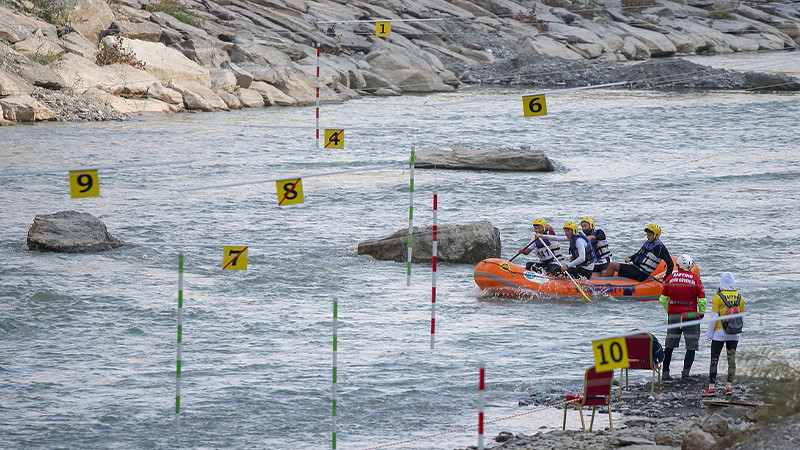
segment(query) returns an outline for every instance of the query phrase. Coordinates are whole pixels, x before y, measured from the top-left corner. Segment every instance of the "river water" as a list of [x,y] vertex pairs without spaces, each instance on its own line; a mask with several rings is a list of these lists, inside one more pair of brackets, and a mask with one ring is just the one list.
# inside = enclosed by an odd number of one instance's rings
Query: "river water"
[[[476,444],[476,428],[447,432],[477,423],[478,355],[513,350],[516,354],[487,360],[487,421],[533,410],[516,404],[536,391],[579,385],[584,369],[593,363],[590,344],[544,351],[535,346],[664,323],[666,315],[658,302],[637,303],[598,296],[592,304],[569,298],[501,299],[481,296],[472,280],[472,265],[439,264],[436,349],[429,349],[430,265],[414,264],[407,288],[404,263],[377,261],[356,254],[357,242],[408,227],[409,172],[403,168],[412,147],[469,145],[544,149],[558,167],[554,173],[512,173],[415,170],[415,224],[430,225],[432,188],[439,190],[439,223],[461,223],[488,218],[500,231],[505,259],[528,240],[532,218],[544,217],[556,225],[588,215],[607,233],[616,261],[634,252],[644,239],[643,226],[654,221],[663,228],[663,240],[673,254],[689,253],[697,260],[709,296],[715,291],[721,271],[733,271],[752,314],[740,347],[747,351],[777,345],[798,353],[796,336],[800,262],[794,243],[800,221],[800,151],[797,146],[800,103],[797,95],[743,92],[572,91],[549,95],[547,117],[523,118],[519,99],[434,107],[439,103],[524,93],[520,90],[483,88],[423,97],[369,98],[322,107],[322,126],[346,128],[346,150],[315,149],[312,131],[269,126],[313,126],[313,108],[271,108],[223,113],[141,117],[126,122],[53,124],[2,128],[2,172],[191,159],[191,164],[100,171],[101,197],[70,200],[67,173],[0,178],[0,448],[329,448],[331,427],[332,298],[339,298],[338,448],[363,448],[419,438],[390,448],[450,448]],[[35,214],[80,210],[102,218],[112,234],[127,242],[207,243],[219,248],[186,247],[181,429],[173,429],[178,260],[176,247],[126,247],[98,254],[31,253],[21,250]],[[274,183],[185,192],[178,189],[340,171],[381,165],[388,170],[303,178],[304,204],[278,207]],[[491,439],[500,429],[527,433],[560,427],[559,411],[551,409],[488,424],[485,433]],[[222,271],[222,245],[250,245],[247,271]],[[707,373],[709,345],[703,341],[693,373]]]

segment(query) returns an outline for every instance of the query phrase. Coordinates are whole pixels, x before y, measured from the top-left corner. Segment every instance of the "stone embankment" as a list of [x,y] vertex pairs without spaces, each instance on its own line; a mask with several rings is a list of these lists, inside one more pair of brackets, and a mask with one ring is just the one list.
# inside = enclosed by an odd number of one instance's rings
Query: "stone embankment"
[[[570,1],[454,0],[374,1],[238,0],[0,0],[0,123],[60,120],[106,120],[143,112],[214,111],[250,107],[308,105],[315,101],[317,61],[315,43],[321,43],[320,97],[323,102],[338,102],[364,95],[380,96],[451,91],[463,83],[496,83],[580,85],[625,80],[637,87],[680,87],[800,89],[796,79],[774,74],[741,74],[713,69],[684,61],[666,65],[655,62],[671,56],[796,49],[800,42],[800,3],[780,0],[754,2],[690,0],[684,3],[656,0],[615,0]],[[354,20],[391,19],[391,36],[376,38],[373,23]],[[632,66],[617,64],[626,61],[650,61]]]

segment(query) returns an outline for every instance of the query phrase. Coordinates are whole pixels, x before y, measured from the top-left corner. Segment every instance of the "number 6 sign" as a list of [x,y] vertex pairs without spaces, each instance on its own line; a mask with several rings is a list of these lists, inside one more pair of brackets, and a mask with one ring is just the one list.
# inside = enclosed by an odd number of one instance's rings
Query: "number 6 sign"
[[546,101],[544,93],[539,95],[525,96],[522,98],[523,102],[523,111],[525,117],[538,116],[542,116],[547,115]]
[[87,170],[83,171],[69,171],[71,198],[95,197],[99,197],[99,185],[98,170]]
[[602,340],[592,342],[596,371],[601,372],[612,370],[616,368],[629,368],[629,363],[626,344],[624,336]]

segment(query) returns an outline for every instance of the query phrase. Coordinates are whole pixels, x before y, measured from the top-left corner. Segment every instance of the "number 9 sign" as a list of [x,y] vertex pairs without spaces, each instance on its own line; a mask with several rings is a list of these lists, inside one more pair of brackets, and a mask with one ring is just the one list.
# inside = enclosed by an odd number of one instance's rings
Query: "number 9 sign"
[[525,117],[540,116],[547,115],[546,101],[544,93],[539,95],[525,96],[522,98],[523,102],[523,111]]
[[616,368],[629,368],[629,363],[626,344],[624,336],[615,338],[607,339],[592,342],[596,371],[601,372],[612,370]]
[[71,198],[95,197],[99,197],[99,179],[97,170],[87,170],[83,171],[69,171]]

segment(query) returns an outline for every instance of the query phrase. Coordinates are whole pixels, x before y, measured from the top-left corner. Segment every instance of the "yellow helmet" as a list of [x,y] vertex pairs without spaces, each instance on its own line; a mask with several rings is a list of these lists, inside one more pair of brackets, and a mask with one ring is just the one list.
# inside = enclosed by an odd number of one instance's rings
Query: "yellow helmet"
[[568,221],[564,223],[563,228],[564,229],[570,229],[574,232],[572,233],[578,233],[578,225],[571,221]]
[[541,218],[538,218],[534,220],[533,223],[534,226],[539,225],[541,226],[545,229],[547,229],[547,224],[545,220]]
[[583,217],[580,222],[585,222],[589,224],[590,225],[590,229],[593,230],[595,229],[595,223],[592,219],[588,217]]
[[648,225],[647,225],[644,230],[645,232],[649,231],[653,233],[657,239],[658,237],[659,239],[661,232],[661,228],[657,225],[652,223]]

